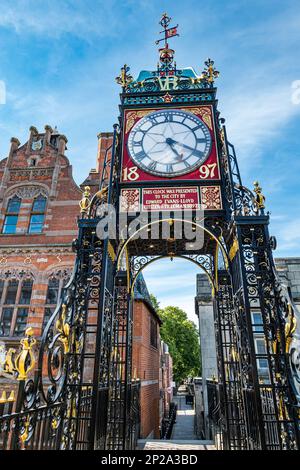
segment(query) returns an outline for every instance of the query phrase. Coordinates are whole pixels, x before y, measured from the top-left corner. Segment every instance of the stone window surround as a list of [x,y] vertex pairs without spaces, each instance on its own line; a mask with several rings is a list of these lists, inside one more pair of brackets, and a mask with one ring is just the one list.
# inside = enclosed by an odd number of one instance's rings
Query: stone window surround
[[[40,235],[40,233],[32,234],[28,232],[29,228],[31,213],[33,205],[34,199],[40,195],[47,199],[45,213],[44,228],[46,223],[48,205],[49,199],[49,189],[46,185],[40,184],[25,184],[19,185],[15,185],[12,187],[8,188],[4,197],[4,201],[3,206],[5,207],[5,211],[9,204],[9,200],[16,196],[21,199],[21,204],[18,217],[18,221],[21,220],[26,223],[26,228],[17,228],[17,232],[13,234],[2,234],[4,235],[11,236],[28,234],[31,235]],[[32,199],[32,203],[24,203],[22,199]],[[1,235],[4,225],[5,217],[4,215],[1,230]]]
[[46,303],[48,295],[48,288],[47,289],[45,300],[45,305],[43,319],[43,331],[46,325],[45,321],[46,309],[47,309],[51,310],[51,314],[48,319],[49,320],[54,312],[55,309],[61,297],[63,287],[65,286],[70,276],[66,276],[55,273],[54,273],[48,277],[48,286],[49,288],[49,282],[51,279],[55,279],[59,281],[58,283],[57,302],[56,304],[50,303]]
[[[41,276],[40,273],[35,273],[31,270],[17,269],[7,267],[0,271],[0,280],[4,280],[4,285],[2,295],[0,299],[0,324],[1,324],[3,308],[9,281],[13,279],[18,280],[18,288],[15,303],[13,307],[13,312],[9,336],[3,336],[3,338],[16,338],[14,334],[17,318],[18,307],[19,308],[25,307],[29,309],[29,313],[33,313],[36,306],[34,303],[34,299],[35,285],[43,280],[48,286],[49,279],[54,278],[59,279],[59,286],[58,299],[60,298],[63,286],[67,283],[72,273],[72,268],[69,266],[53,267],[53,266]],[[32,279],[33,283],[30,303],[25,305],[18,304],[21,295],[22,281]],[[50,307],[54,308],[54,305],[46,305],[44,302],[44,307],[43,316],[45,313],[45,308]],[[44,301],[46,302],[47,289],[46,289]],[[0,332],[0,338],[1,336],[1,330]]]
[[[47,204],[48,200],[46,196],[40,193],[34,197],[32,201],[29,217],[29,220],[27,232],[29,234],[39,234],[43,232],[43,228],[45,227],[45,222],[47,210]],[[36,232],[32,230],[30,229],[32,229],[34,225],[33,221],[33,217],[37,215],[42,216],[43,216],[42,230],[40,232]],[[41,197],[45,201],[45,205],[43,210],[41,210],[35,209],[35,201]]]
[[[15,194],[13,195],[7,199],[6,203],[5,212],[3,218],[3,224],[1,232],[2,233],[6,235],[12,235],[12,234],[8,232],[4,232],[5,228],[6,228],[6,224],[8,217],[12,216],[16,217],[15,229],[16,229],[19,218],[21,208],[22,200],[20,197]],[[10,204],[13,199],[17,200],[19,204],[18,211],[11,211],[10,206]]]
[[[10,333],[9,337],[15,337],[16,335],[14,334],[17,323],[17,316],[19,308],[28,308],[29,312],[31,307],[31,302],[28,304],[19,304],[23,282],[27,280],[32,280],[33,284],[32,286],[31,297],[33,291],[34,279],[32,275],[29,271],[22,273],[21,274],[21,270],[17,275],[13,275],[9,277],[6,277],[0,274],[0,280],[4,280],[4,284],[2,294],[0,301],[0,312],[1,324],[2,320],[3,308],[7,308],[12,307],[13,309],[13,313],[11,318]],[[4,303],[9,285],[10,280],[15,280],[19,282],[18,283],[15,301],[12,305],[8,304],[4,304]]]

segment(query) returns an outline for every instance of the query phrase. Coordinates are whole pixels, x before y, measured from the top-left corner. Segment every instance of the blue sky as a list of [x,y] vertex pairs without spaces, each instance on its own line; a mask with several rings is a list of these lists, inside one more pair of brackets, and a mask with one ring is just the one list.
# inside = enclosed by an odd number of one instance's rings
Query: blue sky
[[[300,4],[298,0],[217,0],[173,2],[151,0],[65,1],[49,0],[0,0],[0,80],[5,82],[7,93],[6,105],[0,105],[0,158],[7,156],[11,136],[17,136],[22,143],[27,139],[29,126],[34,125],[41,130],[45,124],[56,125],[69,138],[68,155],[73,165],[75,178],[78,183],[95,164],[98,131],[110,131],[118,115],[119,88],[114,80],[124,62],[131,66],[131,72],[136,76],[141,69],[152,69],[157,64],[157,50],[154,43],[160,29],[158,22],[162,12],[167,11],[179,25],[180,37],[172,40],[178,67],[192,66],[200,73],[207,57],[212,57],[221,73],[218,83],[219,108],[226,122],[229,139],[235,144],[244,183],[251,187],[254,180],[259,179],[266,196],[267,207],[271,214],[271,233],[278,237],[276,256],[300,256],[299,242],[300,238],[299,194],[300,152],[299,144],[300,106],[292,102],[292,83],[300,78],[299,48],[300,42]],[[164,305],[170,303],[181,305],[192,315],[195,290],[195,268],[191,264],[167,261],[160,265],[155,263],[144,271],[150,291],[154,292]]]

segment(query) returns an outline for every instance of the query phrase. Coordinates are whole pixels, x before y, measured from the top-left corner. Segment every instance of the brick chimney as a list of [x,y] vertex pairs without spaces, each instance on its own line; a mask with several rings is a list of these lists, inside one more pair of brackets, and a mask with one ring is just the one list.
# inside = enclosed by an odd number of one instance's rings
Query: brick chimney
[[[97,157],[96,168],[97,172],[101,175],[105,157],[106,152],[109,147],[112,146],[113,140],[113,133],[111,132],[102,132],[98,134],[98,146]],[[108,152],[111,153],[111,150]]]
[[10,173],[9,169],[11,165],[14,154],[20,145],[20,141],[17,138],[13,137],[11,139],[11,144],[9,153],[4,170],[3,177],[2,175],[2,180],[0,180],[0,206],[2,202],[6,190],[8,181],[9,181]]
[[68,140],[65,135],[60,135],[58,141],[59,139],[58,148],[58,153],[62,155],[64,155],[64,153],[66,149],[66,145],[68,141]]
[[10,143],[11,141],[11,144],[8,158],[7,162],[7,166],[9,167],[11,163],[13,156],[14,152],[17,150],[20,145],[20,141],[17,138],[13,137],[12,136]]
[[50,125],[45,125],[45,143],[49,144],[50,142],[50,138],[53,131],[53,130]]

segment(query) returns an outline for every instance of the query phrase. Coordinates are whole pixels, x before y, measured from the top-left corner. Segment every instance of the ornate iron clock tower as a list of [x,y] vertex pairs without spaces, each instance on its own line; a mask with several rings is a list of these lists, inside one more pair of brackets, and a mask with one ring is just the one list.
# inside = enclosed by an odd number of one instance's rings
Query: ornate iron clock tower
[[[265,213],[265,202],[259,184],[255,183],[253,192],[242,185],[234,148],[228,141],[223,120],[219,118],[214,83],[219,74],[209,58],[200,76],[191,68],[178,69],[168,39],[177,35],[177,27],[170,27],[170,19],[165,13],[160,21],[163,37],[159,41],[159,62],[156,71],[142,71],[135,81],[129,73],[129,67],[125,64],[117,81],[122,87],[119,124],[114,127],[113,145],[106,153],[100,189],[92,198],[87,189],[81,204],[78,239],[73,243],[77,258],[73,276],[56,311],[53,315],[44,333],[39,359],[40,369],[48,362],[50,385],[46,394],[41,371],[34,381],[26,385],[20,409],[24,410],[16,432],[21,433],[27,422],[35,429],[37,404],[43,406],[51,427],[53,447],[69,449],[117,449],[133,448],[137,433],[138,409],[131,373],[132,325],[132,295],[138,275],[147,264],[163,257],[182,257],[198,265],[208,276],[214,297],[215,327],[219,373],[218,382],[221,440],[224,449],[299,449],[299,377],[290,352],[296,325],[294,308],[291,300],[278,281],[272,255],[276,240],[268,233],[269,215]],[[104,238],[102,229],[114,223],[115,230],[108,229]],[[202,243],[197,245],[197,235],[202,236]],[[261,375],[261,360],[264,364],[264,376]],[[262,341],[258,349],[257,334]]]

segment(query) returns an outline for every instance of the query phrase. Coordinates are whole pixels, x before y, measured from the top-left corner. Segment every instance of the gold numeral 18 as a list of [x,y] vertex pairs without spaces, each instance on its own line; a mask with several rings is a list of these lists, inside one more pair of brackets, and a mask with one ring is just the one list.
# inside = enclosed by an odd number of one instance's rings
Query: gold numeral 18
[[138,169],[138,167],[134,166],[135,167],[125,168],[124,167],[123,174],[123,180],[126,181],[134,181],[138,179],[139,177],[139,175],[137,171]]

